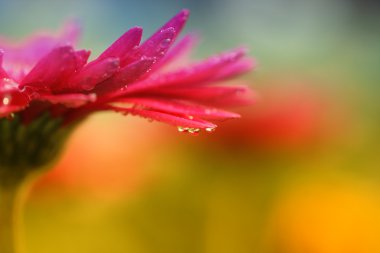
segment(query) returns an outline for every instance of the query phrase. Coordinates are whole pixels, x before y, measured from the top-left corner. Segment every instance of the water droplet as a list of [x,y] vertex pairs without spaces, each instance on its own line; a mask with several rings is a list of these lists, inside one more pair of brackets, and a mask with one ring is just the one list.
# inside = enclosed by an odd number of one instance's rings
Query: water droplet
[[205,128],[205,131],[210,132],[214,132],[216,129],[216,127],[208,127],[210,128]]
[[190,115],[187,117],[191,120],[195,119],[193,118],[195,117]]
[[195,128],[181,127],[177,127],[177,129],[179,132],[188,133],[194,135],[195,135],[199,134],[200,130],[199,128]]
[[10,104],[11,98],[10,96],[5,96],[2,101],[3,105],[7,106],[8,105]]
[[125,91],[128,87],[126,84],[125,86],[121,87],[120,90],[121,92]]
[[178,126],[177,129],[179,132],[187,132],[188,128]]
[[200,132],[200,129],[198,128],[189,128],[188,131],[190,134],[196,134]]
[[166,49],[168,47],[169,47],[170,44],[172,40],[169,38],[165,38],[167,39],[163,39],[160,43],[161,44],[159,44],[161,48]]

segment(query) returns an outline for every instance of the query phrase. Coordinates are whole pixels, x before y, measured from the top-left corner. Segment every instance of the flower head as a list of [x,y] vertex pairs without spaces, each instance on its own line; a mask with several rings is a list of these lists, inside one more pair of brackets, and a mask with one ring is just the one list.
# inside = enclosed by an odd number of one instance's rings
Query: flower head
[[175,41],[185,24],[189,14],[188,10],[183,10],[170,20],[149,38],[140,44],[142,29],[138,27],[131,28],[94,60],[88,62],[90,51],[73,49],[79,33],[75,25],[70,24],[57,36],[39,35],[20,44],[13,44],[4,39],[0,39],[0,118],[8,118],[16,115],[23,124],[29,124],[48,112],[49,117],[60,119],[61,125],[69,125],[97,111],[110,110],[139,116],[179,126],[182,131],[196,132],[202,129],[212,130],[217,126],[210,121],[239,117],[239,115],[220,108],[244,104],[249,101],[249,89],[245,86],[231,86],[221,85],[220,82],[234,77],[251,69],[253,65],[252,60],[245,58],[245,50],[241,48],[220,54],[199,62],[192,62],[183,68],[181,63],[195,43],[195,37],[191,35],[186,36],[176,43]]

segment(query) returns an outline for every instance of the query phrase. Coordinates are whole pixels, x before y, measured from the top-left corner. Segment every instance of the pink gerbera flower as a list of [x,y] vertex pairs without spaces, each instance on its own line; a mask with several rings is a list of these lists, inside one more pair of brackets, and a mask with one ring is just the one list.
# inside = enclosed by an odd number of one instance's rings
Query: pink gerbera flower
[[77,124],[93,112],[110,110],[126,114],[138,115],[146,118],[171,124],[177,126],[180,131],[196,133],[203,129],[210,131],[216,128],[215,121],[240,116],[221,108],[245,104],[250,100],[248,87],[242,86],[233,86],[221,85],[221,82],[248,71],[253,65],[252,61],[244,57],[245,49],[237,49],[197,62],[190,62],[185,67],[181,67],[195,41],[194,36],[188,35],[175,44],[175,40],[185,24],[189,14],[188,10],[183,10],[174,17],[143,43],[141,43],[142,29],[138,27],[130,29],[94,60],[88,62],[90,51],[73,49],[79,33],[77,27],[73,25],[66,26],[59,36],[38,35],[18,45],[0,37],[0,207],[0,252],[12,253],[17,251],[14,229],[14,208],[20,186],[31,173],[47,166],[59,153],[66,137]]
[[0,127],[1,131],[0,142],[0,175],[2,167],[12,167],[25,168],[25,174],[31,167],[38,168],[52,159],[59,151],[64,138],[78,122],[94,112],[111,110],[125,114],[138,115],[152,120],[164,122],[178,127],[181,132],[197,133],[202,129],[213,131],[216,126],[215,121],[239,117],[238,114],[224,110],[223,108],[244,104],[250,101],[250,90],[244,85],[227,86],[220,83],[250,70],[253,66],[253,61],[245,57],[245,50],[240,48],[220,54],[199,62],[190,62],[187,56],[197,40],[193,35],[187,35],[175,44],[176,39],[186,23],[189,14],[189,10],[182,10],[144,42],[140,44],[142,29],[138,27],[131,28],[94,60],[88,61],[91,51],[83,50],[75,50],[73,46],[79,37],[79,28],[73,24],[68,24],[58,36],[40,34],[22,43],[13,43],[0,37]]
[[177,63],[183,60],[196,41],[193,35],[187,35],[174,45],[174,43],[185,24],[189,14],[188,10],[183,10],[174,17],[143,43],[140,43],[143,29],[135,27],[126,32],[98,57],[88,62],[90,51],[73,49],[73,45],[79,33],[71,24],[59,37],[37,36],[22,44],[15,45],[0,39],[0,65],[0,117],[9,117],[17,115],[24,124],[28,124],[48,111],[52,118],[60,118],[64,126],[84,118],[95,111],[108,110],[140,116],[178,126],[181,131],[197,132],[201,129],[212,130],[217,126],[212,121],[239,117],[239,115],[220,108],[245,104],[249,99],[249,91],[246,86],[231,86],[221,85],[221,82],[248,71],[252,68],[252,60],[245,58],[245,50],[241,48],[220,54],[199,62],[190,62],[187,66],[176,68]]

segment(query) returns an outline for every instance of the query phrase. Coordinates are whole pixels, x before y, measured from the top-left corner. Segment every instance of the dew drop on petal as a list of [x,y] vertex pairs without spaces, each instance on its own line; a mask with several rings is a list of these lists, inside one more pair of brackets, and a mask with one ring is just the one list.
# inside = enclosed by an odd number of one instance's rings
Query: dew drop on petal
[[10,96],[5,96],[2,100],[2,104],[6,106],[10,104],[11,98]]
[[183,127],[179,126],[178,125],[177,130],[180,132],[187,132],[188,128]]
[[209,128],[205,128],[205,131],[208,132],[214,132],[216,129],[216,127],[211,127]]
[[126,84],[125,86],[121,87],[120,90],[121,92],[125,91],[128,87]]
[[200,129],[198,128],[189,128],[188,131],[188,133],[195,135],[199,133],[200,131]]
[[167,39],[163,39],[160,43],[161,44],[159,44],[162,49],[165,49],[170,46],[170,44],[172,40],[169,38],[165,38]]

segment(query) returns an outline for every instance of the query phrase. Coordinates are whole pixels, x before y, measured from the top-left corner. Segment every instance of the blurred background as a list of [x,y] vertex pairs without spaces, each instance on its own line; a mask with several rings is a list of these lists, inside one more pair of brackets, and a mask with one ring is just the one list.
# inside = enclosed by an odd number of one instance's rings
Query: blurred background
[[30,194],[25,215],[26,245],[29,253],[98,252],[130,252],[249,253],[345,253],[380,252],[380,105],[379,101],[380,33],[380,3],[376,0],[199,0],[136,1],[124,0],[8,1],[0,0],[0,34],[17,39],[42,28],[54,31],[60,28],[65,20],[74,18],[82,22],[83,38],[79,47],[92,49],[94,55],[98,54],[130,27],[140,24],[144,29],[145,38],[182,8],[189,8],[192,14],[185,31],[199,32],[203,38],[194,57],[203,57],[240,45],[246,45],[259,64],[255,71],[243,77],[257,93],[257,101],[253,106],[236,110],[244,115],[242,119],[222,123],[215,133],[192,136],[178,133],[175,128],[141,119],[111,114],[98,114],[90,118],[73,134],[61,159],[55,169],[37,183]]

